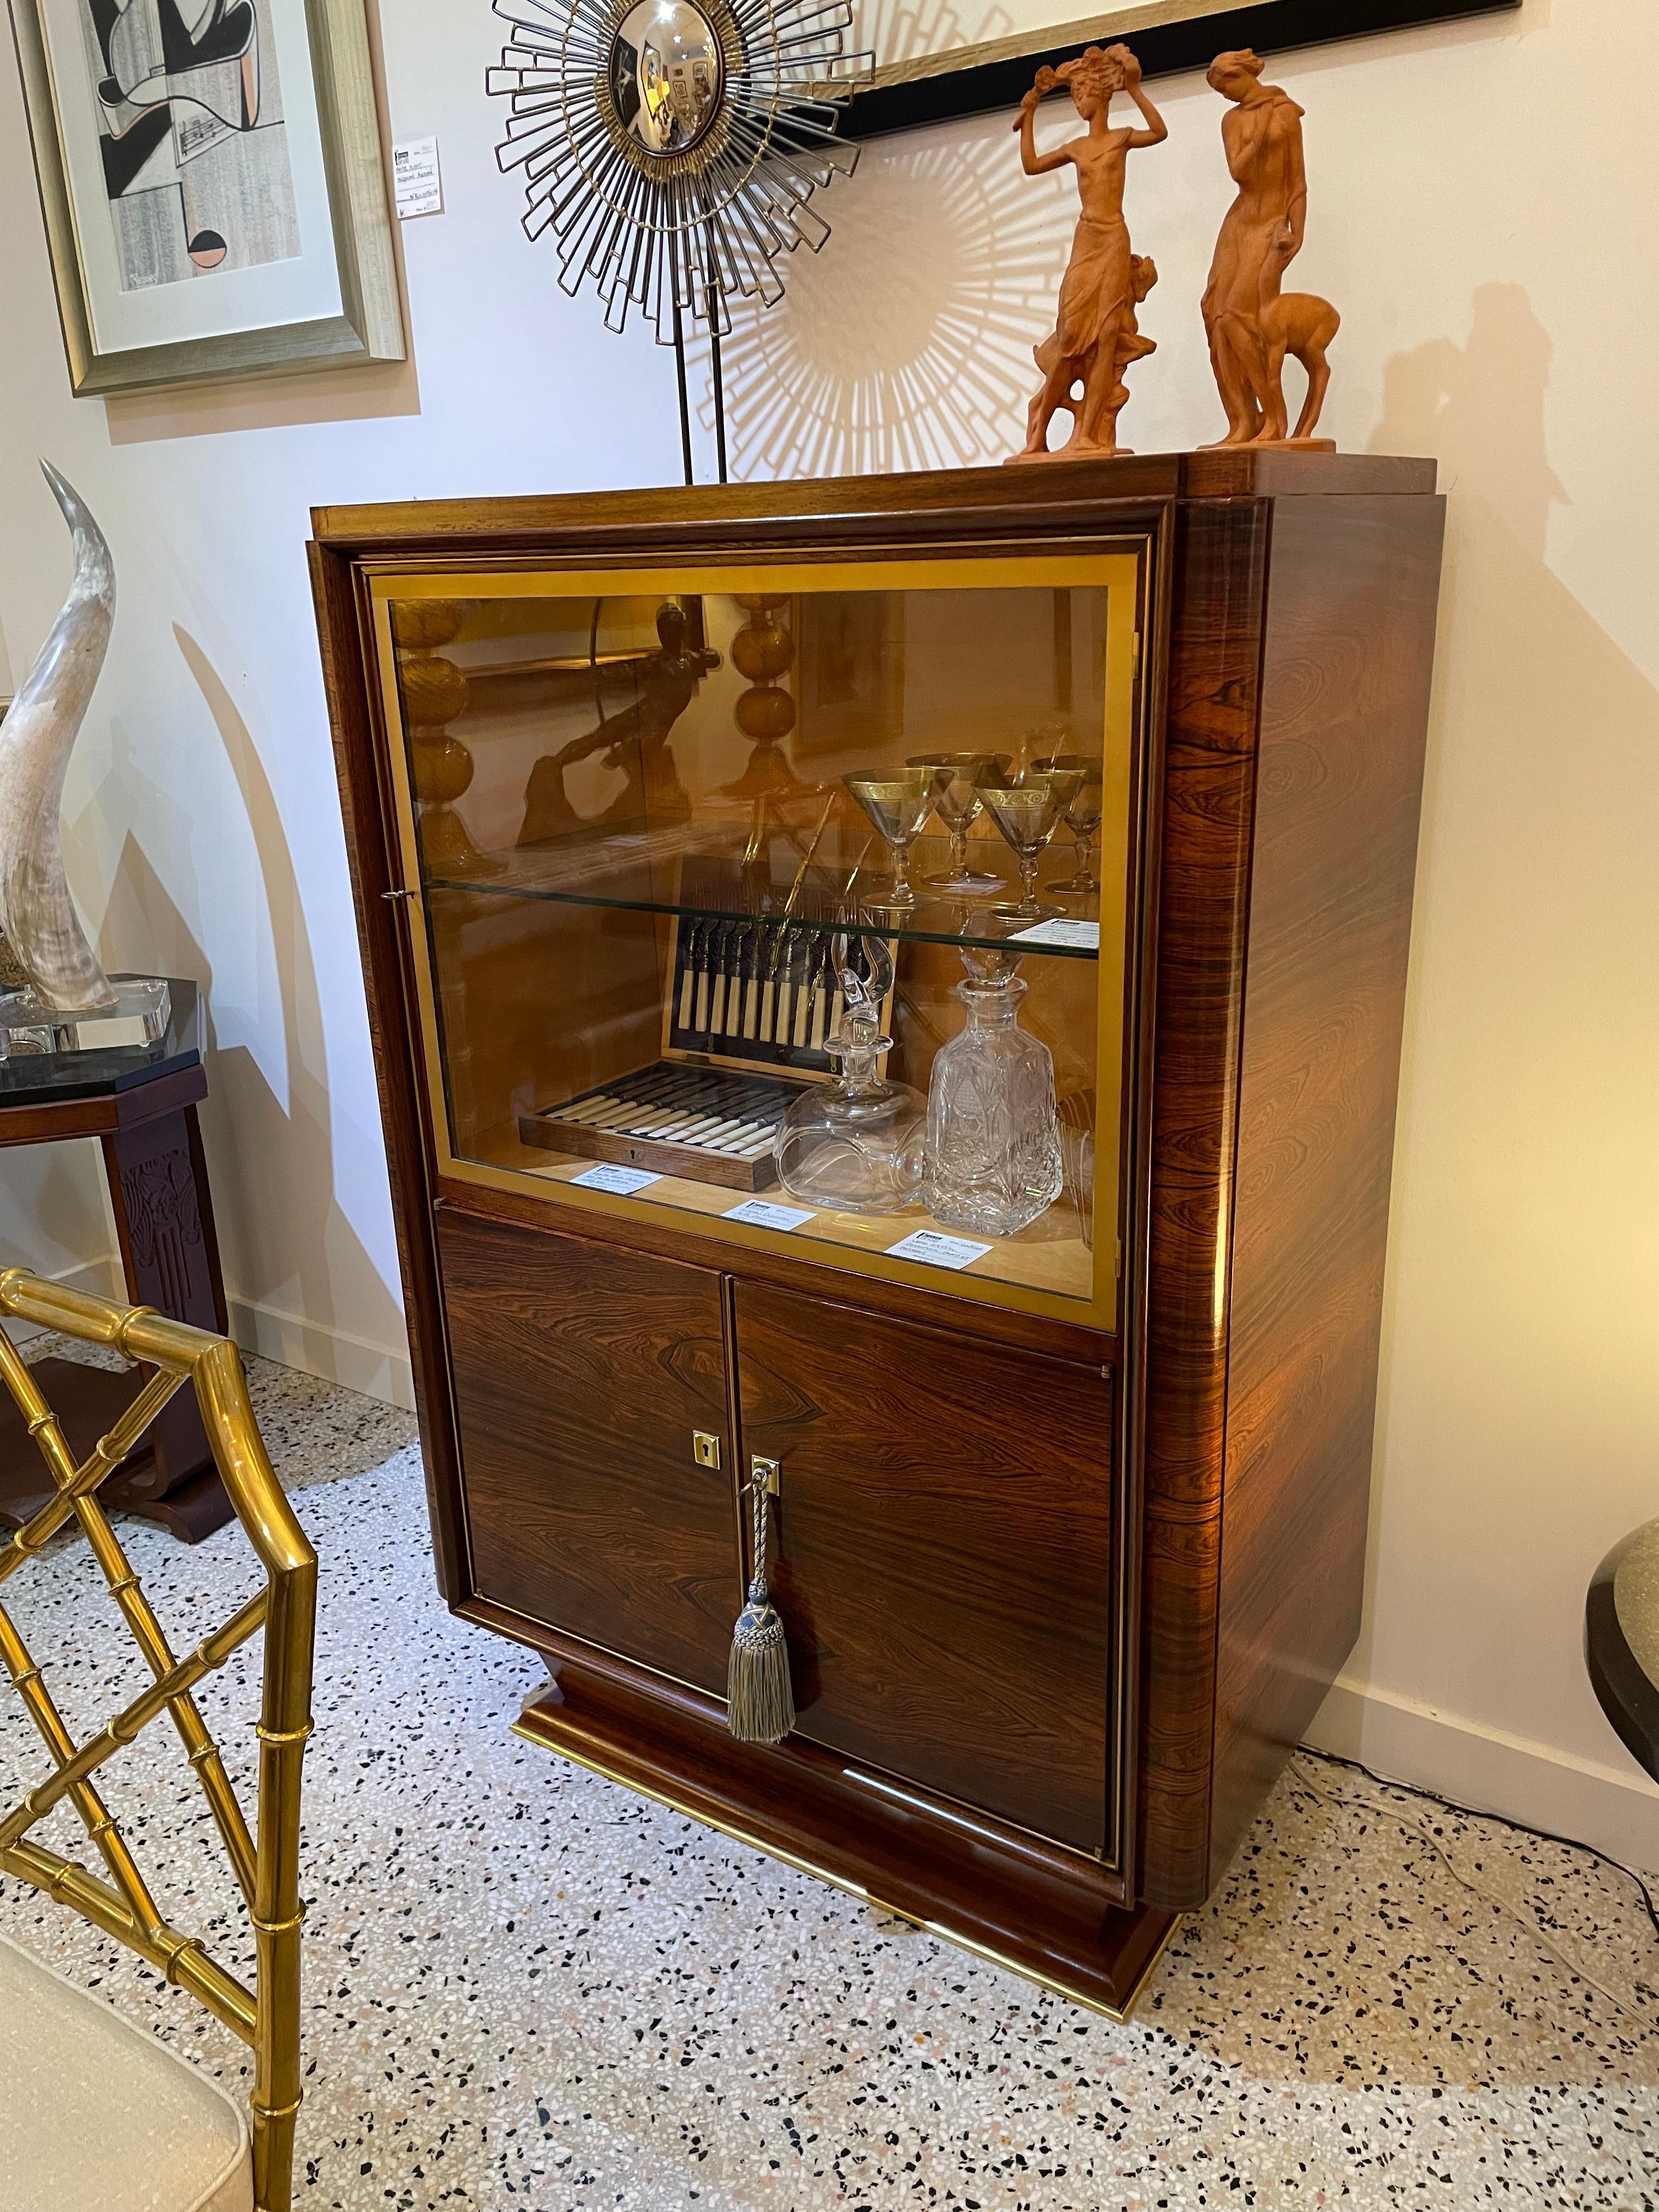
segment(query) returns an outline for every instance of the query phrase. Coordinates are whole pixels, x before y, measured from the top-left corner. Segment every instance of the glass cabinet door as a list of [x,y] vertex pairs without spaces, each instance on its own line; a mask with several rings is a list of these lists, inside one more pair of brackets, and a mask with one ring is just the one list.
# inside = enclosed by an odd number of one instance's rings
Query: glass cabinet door
[[1147,558],[1140,540],[1084,554],[817,561],[741,567],[379,576],[372,601],[441,1174],[535,1190],[563,1205],[651,1212],[718,1238],[809,1246],[815,1259],[1110,1328],[1115,1318],[1127,937]]

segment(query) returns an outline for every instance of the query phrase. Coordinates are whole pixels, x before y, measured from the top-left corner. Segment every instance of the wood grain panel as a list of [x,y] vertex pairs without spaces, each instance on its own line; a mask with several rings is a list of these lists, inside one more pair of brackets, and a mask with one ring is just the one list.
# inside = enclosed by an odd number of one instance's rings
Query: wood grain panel
[[158,1116],[186,1109],[208,1094],[206,1071],[199,1065],[180,1068],[147,1085],[25,1105],[0,1106],[0,1146],[58,1141],[86,1135],[102,1135],[137,1127]]
[[693,546],[725,547],[748,558],[764,544],[795,542],[831,550],[895,532],[921,542],[949,535],[1060,537],[1066,531],[1133,528],[1133,503],[1155,507],[1171,498],[1260,496],[1265,493],[1411,495],[1432,490],[1435,463],[1390,456],[1229,450],[1051,463],[1040,470],[1008,471],[1000,467],[824,479],[617,490],[564,495],[439,500],[313,508],[316,540],[347,555],[428,553],[464,560],[472,552],[564,549],[597,554],[648,551],[653,560],[685,557]]
[[[447,1209],[439,1216],[438,1237],[474,1586],[486,1598],[703,1689],[723,1694],[732,1626],[742,1597],[732,1498],[719,1277],[710,1271],[634,1260],[576,1239],[480,1220]],[[723,1467],[711,1471],[693,1460],[693,1431],[721,1437]]]
[[1141,1893],[1158,1903],[1198,1903],[1208,1890],[1210,1789],[1225,1416],[1226,1292],[1255,739],[1270,514],[1263,502],[1182,508],[1170,632],[1158,928],[1149,1241],[1142,1607]]
[[1354,1642],[1361,1606],[1390,1179],[1443,521],[1439,500],[1281,501],[1275,508],[1262,684],[1237,1136],[1210,1878],[1219,1873]]
[[382,740],[376,721],[358,617],[356,574],[346,558],[314,542],[307,549],[377,1079],[439,1587],[453,1606],[469,1595],[459,1476],[430,1206],[431,1146],[423,1117],[418,1041],[411,1021],[412,980],[406,969],[398,902],[391,896],[402,880]]
[[737,1331],[744,1450],[781,1461],[775,1592],[788,1627],[801,1735],[1087,1851],[1101,1850],[1106,1835],[1112,1597],[1111,1391],[1100,1372],[955,1343],[836,1306],[743,1284],[737,1290]]
[[[1115,1335],[911,1284],[866,1276],[858,1282],[857,1297],[865,1310],[939,1329],[970,1347],[982,1340],[1041,1352],[1081,1365],[1112,1366],[1119,1342]],[[625,1212],[584,1212],[566,1205],[556,1212],[556,1227],[563,1234],[696,1265],[708,1265],[711,1249],[708,1238]],[[741,1280],[773,1283],[835,1301],[846,1291],[848,1273],[831,1259],[809,1259],[808,1251],[834,1251],[834,1248],[797,1241],[787,1253],[732,1244],[718,1249],[724,1271]],[[533,1191],[504,1190],[443,1177],[436,1204],[498,1219],[546,1225],[552,1211],[549,1200]]]

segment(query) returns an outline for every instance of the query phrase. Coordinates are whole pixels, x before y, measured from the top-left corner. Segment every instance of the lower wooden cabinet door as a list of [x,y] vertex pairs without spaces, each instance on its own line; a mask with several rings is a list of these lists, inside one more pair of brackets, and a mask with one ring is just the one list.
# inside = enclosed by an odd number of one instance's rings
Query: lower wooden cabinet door
[[[473,1582],[478,1593],[543,1623],[723,1697],[732,1621],[741,1597],[729,1440],[718,1273],[442,1207],[437,1230]],[[703,1467],[694,1458],[694,1431],[720,1439],[720,1466]]]
[[736,1308],[744,1449],[781,1462],[772,1583],[791,1644],[799,1733],[839,1753],[1087,1852],[1102,1851],[1108,1832],[1114,1619],[1110,1383],[1100,1372],[948,1337],[763,1286],[739,1284]]

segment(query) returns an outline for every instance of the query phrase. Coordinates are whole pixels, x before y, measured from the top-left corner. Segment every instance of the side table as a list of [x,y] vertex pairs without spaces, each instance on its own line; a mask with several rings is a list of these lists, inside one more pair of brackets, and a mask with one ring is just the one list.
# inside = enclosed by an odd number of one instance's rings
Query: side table
[[[0,1147],[99,1137],[116,1221],[128,1298],[179,1321],[224,1334],[228,1313],[196,1105],[208,1091],[203,1052],[204,1008],[194,981],[170,978],[171,1018],[166,1037],[148,1048],[78,1052],[0,1061]],[[150,1429],[146,1445],[104,1485],[100,1495],[109,1506],[156,1520],[185,1541],[199,1541],[233,1516],[192,1396],[187,1389],[175,1395]],[[83,1458],[137,1393],[137,1376],[51,1358],[36,1368],[43,1391],[62,1421],[70,1449]],[[52,1494],[47,1471],[9,1395],[0,1389],[0,1525],[18,1528]]]
[[1613,1548],[1599,1566],[1587,1593],[1584,1628],[1584,1655],[1590,1681],[1607,1717],[1631,1753],[1650,1776],[1659,1781],[1659,1519],[1634,1530]]

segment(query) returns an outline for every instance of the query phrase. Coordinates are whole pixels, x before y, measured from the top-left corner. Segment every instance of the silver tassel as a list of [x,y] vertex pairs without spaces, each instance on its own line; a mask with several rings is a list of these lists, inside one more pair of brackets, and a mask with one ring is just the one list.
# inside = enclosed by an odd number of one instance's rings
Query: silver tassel
[[750,1585],[747,1601],[735,1625],[728,1668],[727,1721],[732,1736],[743,1742],[778,1743],[792,1730],[795,1719],[787,1636],[781,1616],[769,1598],[765,1568],[768,1529],[765,1489],[758,1479],[752,1483],[755,1576]]

